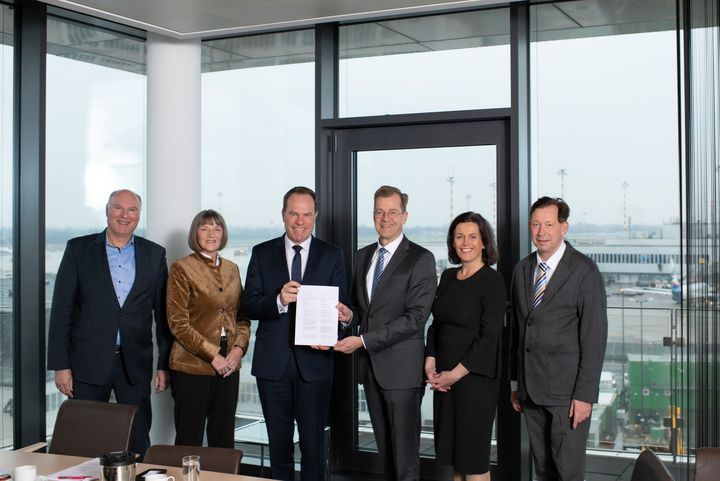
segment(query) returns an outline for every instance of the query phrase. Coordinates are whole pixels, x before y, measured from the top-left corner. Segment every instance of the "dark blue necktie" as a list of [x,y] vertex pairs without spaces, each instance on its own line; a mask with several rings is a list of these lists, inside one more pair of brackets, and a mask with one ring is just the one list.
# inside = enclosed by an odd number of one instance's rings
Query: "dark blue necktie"
[[301,255],[300,253],[303,248],[299,245],[294,245],[293,248],[295,250],[295,254],[292,261],[291,270],[291,280],[294,281],[300,282],[302,277],[302,272]]
[[[291,280],[294,281],[301,282],[302,274],[301,253],[302,247],[299,245],[293,245],[293,249],[295,250],[295,254],[292,260],[291,269]],[[295,323],[296,307],[295,303],[291,303],[288,307],[288,314],[290,319],[289,340],[291,349],[294,349],[295,329]]]
[[384,259],[385,255],[388,251],[384,247],[380,247],[378,251],[378,255],[377,260],[374,271],[372,284],[371,289],[371,294],[370,298],[371,302],[374,297],[377,286],[384,270]]

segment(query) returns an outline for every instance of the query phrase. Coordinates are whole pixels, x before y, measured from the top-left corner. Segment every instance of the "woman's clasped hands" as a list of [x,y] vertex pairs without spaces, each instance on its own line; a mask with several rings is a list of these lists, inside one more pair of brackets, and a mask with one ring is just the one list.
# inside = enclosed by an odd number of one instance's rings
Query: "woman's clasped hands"
[[431,390],[442,392],[448,392],[453,384],[454,384],[470,372],[459,362],[456,367],[449,371],[442,371],[438,373],[436,370],[435,359],[433,356],[427,356],[425,362],[425,367],[426,383],[430,385]]
[[240,368],[242,355],[243,353],[242,348],[235,346],[226,357],[217,353],[211,362],[212,366],[219,375],[226,378]]

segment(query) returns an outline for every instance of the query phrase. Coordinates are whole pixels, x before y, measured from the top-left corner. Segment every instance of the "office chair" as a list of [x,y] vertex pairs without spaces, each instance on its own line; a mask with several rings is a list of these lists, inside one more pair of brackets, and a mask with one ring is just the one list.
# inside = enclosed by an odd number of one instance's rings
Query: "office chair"
[[233,474],[239,474],[243,451],[236,449],[212,447],[184,446],[164,445],[153,445],[147,450],[143,462],[146,464],[155,464],[169,466],[182,467],[182,457],[189,455],[196,455],[200,456],[200,466],[202,471],[210,471]]
[[699,448],[696,455],[695,474],[695,481],[716,481],[720,475],[720,448],[714,448],[706,447],[704,448]]
[[[68,399],[62,403],[59,409],[49,447],[48,453],[89,457],[97,457],[112,451],[128,451],[133,421],[137,410],[136,406],[104,402]],[[20,449],[20,451],[36,451],[46,446],[48,443],[39,443]]]
[[653,451],[649,449],[644,449],[636,459],[632,474],[631,481],[674,481],[673,477],[662,462]]

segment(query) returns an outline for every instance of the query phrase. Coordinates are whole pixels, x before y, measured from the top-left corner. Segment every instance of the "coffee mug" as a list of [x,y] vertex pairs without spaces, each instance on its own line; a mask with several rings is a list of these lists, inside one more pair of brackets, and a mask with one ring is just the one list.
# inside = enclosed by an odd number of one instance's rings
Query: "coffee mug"
[[161,473],[155,473],[153,474],[149,474],[144,476],[143,479],[146,481],[175,481],[175,480],[174,476],[168,476],[167,474]]
[[36,481],[37,475],[37,467],[33,465],[25,465],[16,467],[14,471],[14,480],[19,481]]

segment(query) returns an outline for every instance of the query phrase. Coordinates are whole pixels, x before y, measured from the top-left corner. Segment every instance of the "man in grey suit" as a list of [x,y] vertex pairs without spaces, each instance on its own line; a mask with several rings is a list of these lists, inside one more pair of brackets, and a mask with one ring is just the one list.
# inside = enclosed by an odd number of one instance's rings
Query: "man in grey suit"
[[378,242],[358,250],[352,295],[354,312],[344,305],[338,305],[340,321],[359,323],[359,336],[348,336],[335,345],[335,350],[349,354],[359,349],[358,366],[359,382],[363,384],[370,416],[379,452],[384,462],[385,480],[418,480],[420,475],[419,449],[421,400],[424,393],[424,327],[431,310],[437,283],[434,256],[430,251],[410,241],[403,235],[402,230],[408,216],[406,209],[408,196],[395,187],[383,186],[375,192],[373,213],[375,227],[379,237]]
[[514,269],[511,294],[513,307],[513,331],[510,355],[511,402],[514,409],[525,414],[536,474],[539,481],[583,481],[585,472],[585,451],[593,405],[597,401],[607,336],[606,296],[602,277],[595,263],[563,240],[568,231],[569,206],[560,198],[542,197],[531,206],[529,229],[536,251],[518,263]]

